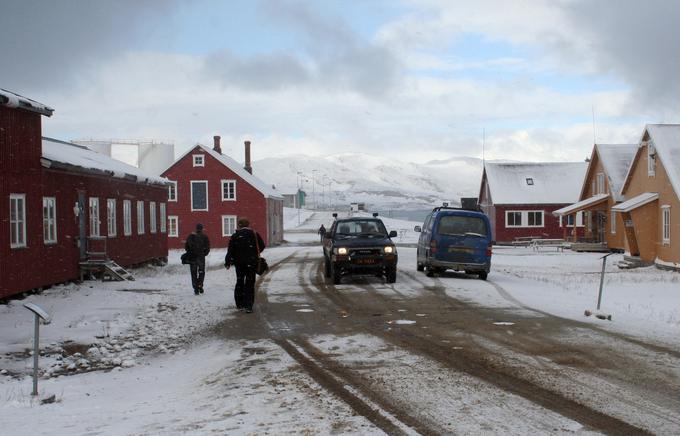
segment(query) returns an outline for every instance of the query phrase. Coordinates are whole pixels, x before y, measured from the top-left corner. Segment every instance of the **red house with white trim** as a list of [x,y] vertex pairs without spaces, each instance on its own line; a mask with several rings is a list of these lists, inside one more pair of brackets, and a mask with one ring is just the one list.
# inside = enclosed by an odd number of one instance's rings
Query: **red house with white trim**
[[488,215],[493,227],[493,238],[499,243],[509,243],[519,237],[554,238],[563,238],[562,222],[552,212],[578,200],[582,181],[588,165],[584,161],[574,163],[485,163],[479,195],[479,205],[484,213]]
[[42,137],[41,115],[52,116],[53,109],[20,95],[0,89],[0,225],[0,298],[79,278],[82,266],[94,258],[112,260],[124,267],[167,258],[167,245],[165,213],[168,180],[144,174],[138,169],[78,145]]
[[245,141],[245,168],[230,157],[221,153],[220,136],[215,136],[213,149],[199,144],[189,150],[172,164],[162,175],[171,181],[168,197],[169,248],[183,248],[186,237],[194,230],[197,223],[204,224],[204,231],[210,239],[212,247],[219,248],[227,247],[231,236],[235,230],[238,219],[244,217],[248,219],[252,228],[261,234],[267,245],[273,245],[283,242],[283,195],[253,175],[250,159],[250,141]]

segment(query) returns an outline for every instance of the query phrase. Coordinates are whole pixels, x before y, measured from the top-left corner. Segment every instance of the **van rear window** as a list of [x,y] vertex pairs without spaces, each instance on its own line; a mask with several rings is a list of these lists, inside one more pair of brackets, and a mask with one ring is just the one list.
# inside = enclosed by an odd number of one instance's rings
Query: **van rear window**
[[486,237],[487,235],[487,229],[485,221],[482,219],[477,217],[463,216],[442,216],[439,222],[438,234],[443,235],[464,235],[470,233]]

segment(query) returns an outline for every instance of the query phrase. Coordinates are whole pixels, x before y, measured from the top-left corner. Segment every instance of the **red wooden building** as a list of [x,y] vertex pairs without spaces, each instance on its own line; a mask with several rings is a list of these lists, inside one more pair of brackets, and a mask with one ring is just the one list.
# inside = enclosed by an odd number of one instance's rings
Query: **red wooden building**
[[0,298],[79,278],[82,266],[95,258],[112,260],[125,267],[157,259],[167,258],[166,216],[167,180],[143,174],[138,169],[78,145],[41,137],[41,115],[52,116],[53,109],[22,96],[0,89],[0,198],[0,282]]
[[563,238],[562,222],[551,213],[578,200],[580,192],[580,188],[587,166],[585,162],[574,163],[485,163],[479,196],[479,206],[489,217],[493,226],[493,237],[499,243],[509,243],[519,237],[554,238]]
[[219,248],[228,246],[229,239],[235,230],[238,219],[244,217],[250,221],[251,227],[261,234],[267,245],[279,244],[283,239],[283,196],[274,189],[253,175],[250,159],[250,141],[245,141],[245,167],[241,167],[235,160],[221,153],[220,137],[215,135],[213,150],[200,144],[189,150],[161,175],[171,181],[168,197],[168,212],[169,240],[168,244],[170,248],[182,248],[187,235],[194,231],[196,223],[202,223],[213,247]]

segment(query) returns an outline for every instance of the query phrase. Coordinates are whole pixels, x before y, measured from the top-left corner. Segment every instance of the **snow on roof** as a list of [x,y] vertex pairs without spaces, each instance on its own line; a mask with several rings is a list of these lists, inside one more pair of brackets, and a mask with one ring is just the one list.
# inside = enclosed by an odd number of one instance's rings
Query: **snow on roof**
[[[221,154],[208,147],[201,144],[197,144],[203,151],[209,154],[228,168],[260,192],[267,198],[279,199],[283,200],[283,194],[277,191],[271,186],[247,171],[236,161],[227,155]],[[196,147],[193,147],[186,152],[179,158],[175,162],[180,160],[190,153],[194,151]]]
[[19,108],[39,113],[50,117],[55,110],[43,104],[28,98],[7,90],[0,88],[0,104],[12,108]]
[[579,199],[580,192],[587,167],[586,162],[560,162],[556,163],[486,163],[485,168],[487,180],[493,204],[548,204],[573,203]]
[[112,158],[106,155],[93,151],[86,147],[68,142],[61,141],[50,138],[43,137],[42,144],[42,159],[50,162],[46,166],[53,167],[60,167],[77,171],[88,172],[102,172],[117,178],[134,178],[135,181],[140,183],[159,184],[164,185],[168,183],[167,179],[145,173],[138,168]]
[[676,124],[648,124],[645,129],[652,141],[658,156],[669,178],[676,195],[680,198],[680,125]]
[[569,215],[584,209],[588,207],[602,202],[607,200],[610,194],[599,194],[589,198],[570,205],[557,210],[553,211],[553,215],[558,216]]
[[616,205],[612,207],[612,210],[619,212],[629,212],[635,209],[658,199],[659,193],[645,192],[630,199],[622,203]]
[[609,180],[610,190],[615,201],[623,201],[623,197],[620,192],[626,177],[627,172],[638,148],[638,144],[595,144],[597,151],[603,167]]

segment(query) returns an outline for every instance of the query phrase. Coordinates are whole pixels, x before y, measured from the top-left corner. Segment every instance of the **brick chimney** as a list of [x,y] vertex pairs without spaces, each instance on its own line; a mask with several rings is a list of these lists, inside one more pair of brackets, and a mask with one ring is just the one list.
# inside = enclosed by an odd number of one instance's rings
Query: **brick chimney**
[[245,164],[244,169],[250,173],[252,175],[251,156],[250,150],[251,142],[249,141],[245,141]]
[[217,136],[217,135],[213,137],[214,139],[214,145],[213,150],[220,154],[222,153],[220,143],[220,136]]

